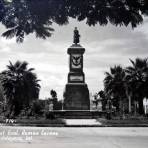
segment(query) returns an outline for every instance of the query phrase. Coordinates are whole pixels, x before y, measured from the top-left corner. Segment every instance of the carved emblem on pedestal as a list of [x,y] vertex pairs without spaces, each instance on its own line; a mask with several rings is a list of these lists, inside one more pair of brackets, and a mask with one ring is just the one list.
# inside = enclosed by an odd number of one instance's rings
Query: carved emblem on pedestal
[[81,55],[72,55],[71,64],[72,64],[72,68],[81,68],[82,66],[82,59]]

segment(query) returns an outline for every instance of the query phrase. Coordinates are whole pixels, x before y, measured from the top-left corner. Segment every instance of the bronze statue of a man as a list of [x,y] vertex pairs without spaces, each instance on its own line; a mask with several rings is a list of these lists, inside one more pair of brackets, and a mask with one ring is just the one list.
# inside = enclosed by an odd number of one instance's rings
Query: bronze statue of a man
[[77,31],[77,27],[75,27],[74,34],[74,41],[72,41],[76,44],[78,44],[80,41],[80,35],[78,29]]

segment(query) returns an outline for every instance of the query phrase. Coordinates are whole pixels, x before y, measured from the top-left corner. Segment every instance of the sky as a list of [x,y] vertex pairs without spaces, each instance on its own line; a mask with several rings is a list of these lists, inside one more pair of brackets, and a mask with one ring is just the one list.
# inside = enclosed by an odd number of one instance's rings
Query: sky
[[[98,25],[90,27],[86,25],[85,21],[81,22],[71,19],[69,25],[61,26],[54,24],[52,26],[55,30],[53,33],[52,37],[45,40],[41,39],[36,39],[34,34],[25,37],[24,43],[19,44],[15,42],[15,38],[8,40],[0,37],[0,72],[6,69],[6,65],[8,65],[10,61],[15,62],[18,60],[23,61],[27,61],[29,64],[29,68],[35,68],[35,72],[40,80],[41,80],[40,85],[41,83],[40,99],[44,99],[50,97],[50,90],[52,89],[56,90],[59,99],[63,99],[63,93],[65,86],[67,82],[67,78],[69,70],[67,48],[71,46],[73,41],[73,31],[75,27],[77,27],[81,36],[80,43],[86,50],[84,54],[84,66],[85,80],[88,85],[89,90],[91,94],[93,94],[103,89],[103,80],[105,76],[105,72],[115,65],[120,65],[124,67],[130,65],[129,59],[142,58],[148,57],[148,19],[145,18],[144,22],[135,29],[134,30],[130,27],[117,27],[110,24],[106,26],[102,26]],[[0,33],[3,33],[6,29],[2,26],[0,26]]]

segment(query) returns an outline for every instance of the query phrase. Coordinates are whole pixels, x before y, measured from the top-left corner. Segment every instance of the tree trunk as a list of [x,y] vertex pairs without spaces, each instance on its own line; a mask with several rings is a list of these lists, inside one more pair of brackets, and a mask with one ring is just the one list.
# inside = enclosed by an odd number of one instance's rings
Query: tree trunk
[[134,114],[136,117],[137,113],[137,101],[134,101]]
[[139,99],[138,104],[139,102],[139,113],[140,115],[144,114],[143,99],[141,99],[143,98]]
[[126,91],[126,95],[128,99],[128,108],[130,114],[131,112],[131,100],[132,94],[130,93],[128,93],[127,89]]
[[123,118],[123,103],[121,98],[120,97],[119,104],[120,114],[120,118],[124,119]]
[[129,113],[131,113],[131,95],[130,93],[128,100],[129,98]]

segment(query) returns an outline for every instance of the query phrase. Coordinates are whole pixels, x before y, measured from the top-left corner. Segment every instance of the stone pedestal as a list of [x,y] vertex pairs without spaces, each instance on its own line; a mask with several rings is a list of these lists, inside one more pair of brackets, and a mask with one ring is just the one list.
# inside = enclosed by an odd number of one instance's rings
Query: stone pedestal
[[64,97],[63,108],[65,110],[90,110],[90,106],[89,91],[86,83],[85,82],[85,76],[83,70],[83,55],[85,51],[85,47],[84,49],[80,44],[73,44],[70,48],[69,47],[67,52],[69,55],[69,67],[68,82],[65,87]]
[[64,96],[65,100],[64,101],[64,110],[90,110],[89,92],[88,88],[86,84],[67,84],[65,90]]

